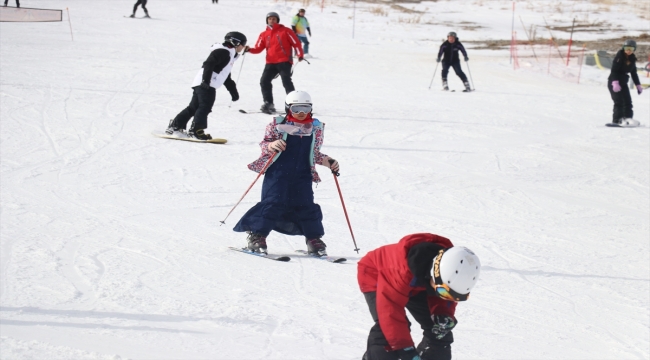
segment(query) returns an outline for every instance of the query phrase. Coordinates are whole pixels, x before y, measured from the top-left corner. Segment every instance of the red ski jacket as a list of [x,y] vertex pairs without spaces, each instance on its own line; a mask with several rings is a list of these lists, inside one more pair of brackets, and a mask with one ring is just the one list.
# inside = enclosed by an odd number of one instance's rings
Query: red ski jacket
[[[406,236],[397,243],[383,246],[367,253],[358,263],[358,282],[362,293],[376,291],[376,308],[381,329],[393,351],[409,347],[415,346],[410,334],[405,307],[410,297],[422,291],[427,291],[424,287],[413,285],[414,276],[408,266],[407,256],[410,248],[417,244],[424,242],[431,242],[447,248],[454,247],[449,239],[429,233],[419,233]],[[456,306],[456,302],[446,301],[434,295],[426,297],[431,314],[454,316]]]
[[267,51],[266,56],[266,64],[273,64],[287,62],[293,63],[292,58],[292,50],[293,48],[301,59],[304,55],[300,41],[292,30],[280,24],[275,24],[272,29],[267,26],[267,30],[260,34],[254,47],[250,48],[249,52],[253,54],[258,54],[265,50]]

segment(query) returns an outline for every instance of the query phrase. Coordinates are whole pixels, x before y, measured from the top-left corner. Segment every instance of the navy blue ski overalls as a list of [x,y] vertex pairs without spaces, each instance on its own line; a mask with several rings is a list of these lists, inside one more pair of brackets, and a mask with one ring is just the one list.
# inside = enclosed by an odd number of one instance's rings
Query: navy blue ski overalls
[[244,232],[248,231],[266,236],[273,230],[288,235],[302,235],[309,239],[322,237],[324,233],[322,222],[322,213],[319,205],[314,203],[314,198],[312,186],[312,176],[310,166],[310,159],[313,134],[309,136],[298,136],[288,135],[286,141],[287,145],[286,149],[268,169],[265,174],[260,202],[253,207],[242,217],[233,230],[237,232]]

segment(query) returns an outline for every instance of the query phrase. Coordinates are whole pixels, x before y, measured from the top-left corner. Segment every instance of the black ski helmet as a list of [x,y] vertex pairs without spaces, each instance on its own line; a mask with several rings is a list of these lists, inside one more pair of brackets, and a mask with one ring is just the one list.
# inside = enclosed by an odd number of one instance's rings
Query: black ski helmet
[[452,31],[453,32],[449,32],[447,36],[447,37],[452,36],[455,38],[457,38],[457,34],[456,33]]
[[247,42],[247,39],[245,35],[239,32],[233,31],[234,32],[230,32],[225,35],[225,42],[231,44],[235,47],[239,45],[245,46]]
[[269,12],[266,16],[266,22],[268,25],[268,18],[271,17],[276,17],[276,20],[277,18],[279,24],[280,20],[280,16],[275,12]]
[[632,47],[636,50],[637,45],[635,41],[630,39],[629,39],[624,42],[623,47]]

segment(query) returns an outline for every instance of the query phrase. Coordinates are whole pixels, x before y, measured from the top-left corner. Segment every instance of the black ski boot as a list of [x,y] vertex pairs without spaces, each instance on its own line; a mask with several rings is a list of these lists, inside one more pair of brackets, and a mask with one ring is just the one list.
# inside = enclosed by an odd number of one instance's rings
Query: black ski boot
[[145,16],[143,17],[147,18],[150,18],[148,11],[145,10]]
[[442,81],[443,85],[443,89],[444,91],[448,91],[449,90],[448,83],[446,79],[443,79]]
[[319,238],[316,238],[312,239],[307,239],[306,242],[308,250],[308,254],[310,254],[315,255],[320,257],[325,256],[327,256],[325,243]]
[[465,81],[464,84],[465,88],[465,92],[469,92],[473,90],[471,88],[469,82]]
[[203,129],[196,129],[192,126],[189,131],[187,135],[188,135],[188,137],[200,140],[211,140],[212,138],[210,135],[205,133]]
[[260,110],[264,113],[268,114],[272,114],[276,113],[276,110],[273,103],[266,102],[261,106]]
[[166,134],[171,136],[175,134],[180,137],[182,136],[186,136],[184,132],[186,130],[184,129],[174,125],[174,119],[171,119],[167,129],[165,131]]
[[253,233],[248,231],[247,243],[248,242],[247,248],[252,252],[268,254],[267,252],[266,237],[260,234]]

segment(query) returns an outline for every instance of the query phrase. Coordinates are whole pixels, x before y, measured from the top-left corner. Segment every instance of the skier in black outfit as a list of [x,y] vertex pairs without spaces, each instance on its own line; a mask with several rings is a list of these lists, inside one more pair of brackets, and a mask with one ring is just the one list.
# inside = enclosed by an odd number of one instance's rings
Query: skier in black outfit
[[[229,32],[225,37],[223,44],[214,44],[211,49],[212,51],[196,75],[192,85],[193,91],[193,96],[189,105],[170,121],[166,134],[178,137],[187,137],[202,140],[209,140],[213,138],[204,132],[207,127],[207,118],[212,109],[216,95],[216,89],[223,85],[230,92],[232,101],[236,101],[240,98],[235,83],[231,78],[230,73],[235,62],[239,57],[241,51],[245,49],[247,40],[244,34],[237,32]],[[184,132],[187,124],[192,117],[195,117],[187,134]]]
[[146,19],[147,18],[151,18],[150,17],[148,13],[148,9],[147,11],[146,6],[148,0],[137,0],[133,8],[133,12],[131,16],[129,17],[133,18],[135,17],[136,11],[138,6],[141,5],[143,10],[144,10]]
[[[20,5],[19,0],[15,0],[16,3],[16,7],[19,8],[20,8]],[[5,0],[4,5],[6,7],[8,3],[8,0]]]
[[613,61],[610,75],[608,79],[608,87],[611,97],[614,102],[613,113],[613,123],[619,124],[624,123],[628,119],[633,119],[633,107],[630,92],[627,86],[629,79],[628,73],[630,73],[633,81],[636,86],[639,96],[643,89],[640,83],[636,67],[636,59],[634,52],[636,49],[636,42],[633,40],[626,40],[623,45],[622,49],[618,51]]
[[467,91],[472,91],[466,76],[461,69],[460,60],[458,53],[459,49],[463,54],[465,62],[469,61],[465,48],[460,42],[455,32],[450,32],[447,37],[447,39],[441,46],[437,58],[437,62],[441,62],[442,57],[442,74],[443,90],[449,90],[448,86],[447,77],[450,67],[452,67],[457,75],[463,82]]

